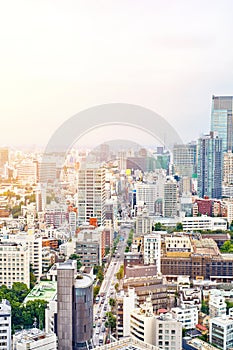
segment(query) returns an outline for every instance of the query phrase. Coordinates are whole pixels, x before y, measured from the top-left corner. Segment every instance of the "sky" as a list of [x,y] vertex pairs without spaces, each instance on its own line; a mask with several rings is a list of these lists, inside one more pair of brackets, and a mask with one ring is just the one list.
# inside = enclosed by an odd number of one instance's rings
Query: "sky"
[[[85,109],[100,104],[121,102],[135,104],[151,109],[167,120],[176,130],[185,142],[198,138],[201,133],[209,132],[212,94],[219,95],[233,95],[233,47],[232,43],[233,23],[232,18],[233,4],[231,0],[212,1],[206,0],[104,0],[9,0],[1,2],[0,21],[0,94],[1,135],[0,146],[46,145],[53,134],[68,118]],[[134,130],[119,130],[102,130],[101,140],[105,141],[105,135],[119,138],[140,138]],[[91,134],[88,141],[95,139],[95,135]],[[88,143],[87,135],[83,142]]]

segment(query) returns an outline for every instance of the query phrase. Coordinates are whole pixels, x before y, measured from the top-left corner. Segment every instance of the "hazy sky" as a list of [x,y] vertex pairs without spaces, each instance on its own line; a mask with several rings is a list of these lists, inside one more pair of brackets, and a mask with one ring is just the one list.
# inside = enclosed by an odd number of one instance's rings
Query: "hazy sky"
[[233,47],[232,43],[233,23],[232,19],[233,1],[188,0],[107,0],[103,1],[99,0],[8,0],[1,2],[0,21],[0,85],[1,145],[36,144],[45,145],[53,133],[66,119],[82,110],[102,103],[121,102],[136,104],[152,109],[174,126],[185,142],[198,137],[200,133],[209,131],[210,119],[211,95],[233,95]]

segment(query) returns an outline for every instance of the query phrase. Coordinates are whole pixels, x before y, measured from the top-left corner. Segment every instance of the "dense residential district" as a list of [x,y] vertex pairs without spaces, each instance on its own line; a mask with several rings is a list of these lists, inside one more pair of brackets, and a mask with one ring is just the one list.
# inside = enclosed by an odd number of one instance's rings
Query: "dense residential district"
[[43,155],[38,151],[23,151],[7,148],[0,148],[0,302],[0,349],[28,350],[33,349],[58,350],[103,349],[149,349],[154,350],[233,349],[233,154],[232,115],[233,97],[213,96],[210,129],[209,133],[187,144],[175,144],[170,151],[164,145],[148,149],[138,146],[131,147],[118,144],[118,149],[105,143],[91,151],[72,149],[67,152],[62,164],[60,154]]

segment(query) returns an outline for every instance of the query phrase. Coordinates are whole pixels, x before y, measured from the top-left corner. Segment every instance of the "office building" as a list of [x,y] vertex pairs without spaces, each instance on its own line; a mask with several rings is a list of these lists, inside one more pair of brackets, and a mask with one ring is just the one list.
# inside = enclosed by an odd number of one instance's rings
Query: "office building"
[[222,146],[223,152],[229,151],[233,151],[233,117],[232,113],[233,105],[233,96],[212,96],[212,100],[211,121],[211,131],[217,132],[218,136],[222,139]]
[[147,208],[149,216],[150,215],[154,215],[155,211],[155,202],[157,198],[156,184],[150,183],[151,184],[141,183],[140,184],[136,184],[136,201],[137,205],[141,205],[143,208],[143,206]]
[[149,218],[149,213],[147,209],[145,207],[142,211],[138,211],[137,213],[136,220],[136,229],[135,236],[142,236],[142,235],[150,233],[152,228],[152,220],[150,216]]
[[5,350],[11,350],[11,306],[8,300],[4,299],[3,299],[0,304],[0,349]]
[[0,285],[5,285],[9,288],[12,288],[13,283],[17,282],[21,282],[26,284],[29,289],[30,283],[30,272],[29,255],[29,251],[28,246],[24,243],[4,242],[0,242]]
[[78,233],[78,236],[76,242],[76,254],[80,257],[81,265],[94,267],[95,266],[101,266],[102,264],[102,232],[98,232],[97,229],[95,230],[83,230]]
[[37,181],[37,166],[36,162],[31,159],[25,159],[18,163],[16,167],[17,173],[17,178],[20,182],[25,184],[30,183],[36,183]]
[[224,316],[222,317],[210,318],[209,325],[209,341],[214,345],[223,350],[227,350],[232,348],[233,346],[233,318],[230,316]]
[[229,152],[224,153],[223,162],[223,183],[226,187],[227,186],[233,185],[233,154],[231,151],[227,151]]
[[177,202],[178,198],[177,185],[176,181],[170,180],[168,180],[164,185],[163,205],[163,216],[166,217],[173,217],[177,216],[178,210]]
[[191,178],[193,173],[195,173],[196,165],[196,144],[192,143],[186,145],[185,144],[175,145],[174,144],[173,151],[173,155],[174,173],[181,177],[186,176],[190,178]]
[[212,132],[198,139],[198,167],[197,171],[198,177],[198,196],[202,198],[207,195],[209,198],[221,198],[222,196],[222,144],[222,140]]
[[106,200],[105,187],[105,169],[98,167],[98,165],[90,164],[92,165],[83,164],[81,168],[78,173],[78,185],[77,192],[78,200],[77,198],[78,218],[78,224],[87,223],[93,217],[97,218],[98,225],[105,225],[105,204]]
[[73,350],[88,349],[88,345],[92,338],[93,324],[93,280],[89,275],[77,273],[77,268],[76,261],[72,261],[68,260],[67,262],[59,264],[57,268],[57,324],[58,346],[58,350],[65,350],[69,349]]

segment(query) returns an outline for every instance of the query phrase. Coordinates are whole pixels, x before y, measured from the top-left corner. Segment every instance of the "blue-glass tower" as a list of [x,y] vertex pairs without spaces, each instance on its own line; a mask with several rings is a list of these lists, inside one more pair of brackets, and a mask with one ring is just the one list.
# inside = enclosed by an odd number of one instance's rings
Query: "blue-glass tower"
[[233,107],[233,96],[212,96],[212,100],[211,121],[211,131],[216,132],[222,140],[222,146],[223,152],[229,151],[233,151],[233,117],[232,113]]
[[222,160],[223,156],[222,151],[222,139],[217,136],[213,132],[198,139],[198,167],[197,171],[198,175],[198,193],[199,197],[207,196],[210,198],[222,198]]

